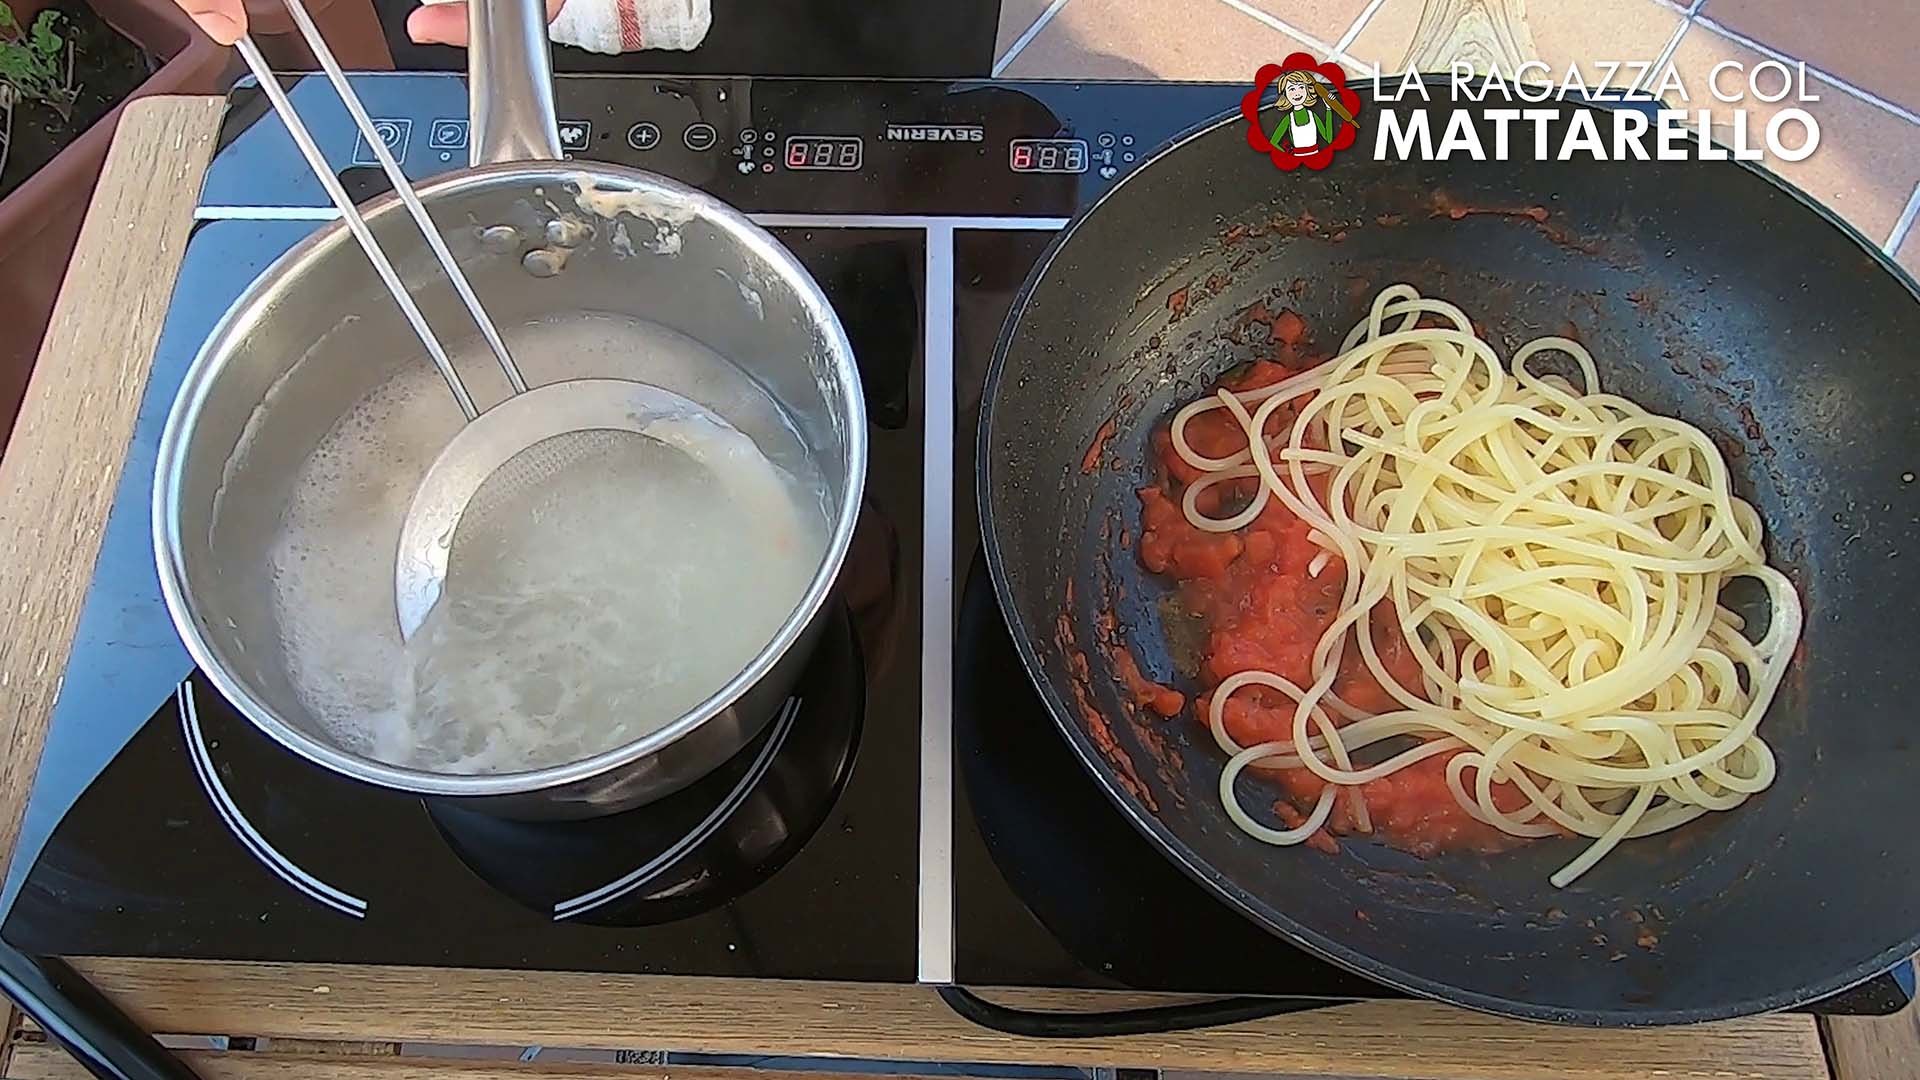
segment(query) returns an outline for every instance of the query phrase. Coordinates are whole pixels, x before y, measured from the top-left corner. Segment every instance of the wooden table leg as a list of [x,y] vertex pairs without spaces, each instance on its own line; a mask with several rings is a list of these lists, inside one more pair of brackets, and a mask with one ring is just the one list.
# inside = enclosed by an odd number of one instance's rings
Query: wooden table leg
[[1885,1017],[1833,1017],[1820,1020],[1825,1048],[1834,1080],[1915,1080],[1920,1077],[1920,1003],[1911,1003],[1899,1013]]

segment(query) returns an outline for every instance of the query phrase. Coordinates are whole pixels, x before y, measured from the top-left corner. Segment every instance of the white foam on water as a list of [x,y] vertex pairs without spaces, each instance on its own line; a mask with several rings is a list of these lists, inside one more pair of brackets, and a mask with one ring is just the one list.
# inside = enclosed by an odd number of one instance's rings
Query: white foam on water
[[409,643],[401,641],[392,595],[399,530],[419,481],[462,420],[443,383],[431,367],[411,368],[367,395],[336,424],[304,465],[272,552],[275,609],[288,671],[298,697],[330,738],[357,752],[398,765],[445,773],[513,772],[580,760],[655,731],[719,689],[757,654],[799,602],[825,550],[828,527],[819,477],[776,403],[736,367],[692,340],[650,324],[611,316],[573,316],[516,329],[508,338],[530,386],[575,377],[626,377],[670,389],[705,406],[739,430],[689,417],[661,423],[644,436],[606,433],[568,450],[577,459],[535,483],[484,487],[455,533],[443,595]]

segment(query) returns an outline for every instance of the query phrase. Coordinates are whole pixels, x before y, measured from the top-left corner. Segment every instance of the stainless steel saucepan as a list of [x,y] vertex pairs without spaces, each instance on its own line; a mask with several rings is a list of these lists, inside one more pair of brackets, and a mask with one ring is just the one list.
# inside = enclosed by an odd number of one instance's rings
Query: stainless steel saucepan
[[[287,665],[290,628],[275,611],[273,543],[288,515],[296,478],[327,434],[397,373],[431,362],[342,223],[329,223],[279,258],[235,303],[200,350],[170,414],[159,451],[154,498],[154,535],[162,593],[190,653],[221,692],[267,735],[322,767],[383,787],[467,801],[476,808],[519,818],[587,817],[645,804],[702,777],[750,741],[778,709],[812,649],[859,510],[866,466],[865,415],[857,370],[843,329],[817,284],[788,250],[732,207],[670,179],[631,169],[561,160],[542,0],[492,0],[470,4],[471,168],[433,179],[416,190],[480,299],[523,364],[556,319],[621,320],[724,356],[776,402],[822,480],[829,525],[827,550],[798,604],[762,651],[737,676],[664,728],[589,759],[522,773],[454,776],[389,765],[332,731],[302,703]],[[509,391],[467,314],[398,200],[388,195],[361,210],[430,324],[451,344],[467,335],[474,348],[449,348],[464,382],[491,406]],[[734,415],[698,371],[650,362],[644,350],[589,349],[594,367],[569,376],[626,379],[660,386],[709,407],[752,436],[765,418]],[[400,455],[350,479],[374,494],[369,504],[394,508],[389,560],[399,548],[400,517],[432,457]],[[392,605],[395,566],[367,565],[369,603]],[[461,410],[449,394],[442,403],[446,438],[461,427]],[[367,527],[388,527],[376,511]]]

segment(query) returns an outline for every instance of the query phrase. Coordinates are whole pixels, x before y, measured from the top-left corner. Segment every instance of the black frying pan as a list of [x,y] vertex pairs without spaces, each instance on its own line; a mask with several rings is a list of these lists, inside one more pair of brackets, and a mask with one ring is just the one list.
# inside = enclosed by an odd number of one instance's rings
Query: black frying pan
[[[1390,162],[1369,160],[1372,129],[1323,172],[1281,173],[1248,146],[1237,114],[1163,151],[1074,222],[1033,273],[1002,334],[982,403],[979,492],[987,561],[1019,650],[1060,729],[1120,808],[1170,859],[1250,918],[1307,949],[1401,989],[1499,1013],[1571,1023],[1625,1025],[1697,1021],[1801,1005],[1869,978],[1920,949],[1920,720],[1920,362],[1920,291],[1868,243],[1796,191],[1747,166],[1725,162]],[[1155,603],[1166,590],[1122,540],[1137,535],[1150,432],[1252,351],[1227,340],[1234,316],[1258,300],[1299,311],[1322,350],[1333,350],[1379,288],[1399,280],[1462,306],[1501,349],[1569,327],[1594,352],[1606,387],[1704,427],[1726,451],[1740,490],[1764,515],[1771,559],[1797,582],[1809,614],[1800,656],[1762,729],[1780,759],[1776,785],[1739,809],[1622,846],[1567,890],[1546,883],[1583,841],[1541,840],[1504,855],[1416,858],[1375,843],[1342,840],[1340,855],[1259,844],[1230,824],[1214,794],[1223,757],[1190,712],[1169,721],[1134,716],[1097,636],[1105,611],[1150,675],[1191,691],[1170,658]],[[1114,755],[1103,752],[1075,700],[1074,653],[1091,664],[1078,689],[1113,736]],[[1451,110],[1492,106],[1433,104],[1436,134]],[[1059,644],[1063,615],[1077,647]]]

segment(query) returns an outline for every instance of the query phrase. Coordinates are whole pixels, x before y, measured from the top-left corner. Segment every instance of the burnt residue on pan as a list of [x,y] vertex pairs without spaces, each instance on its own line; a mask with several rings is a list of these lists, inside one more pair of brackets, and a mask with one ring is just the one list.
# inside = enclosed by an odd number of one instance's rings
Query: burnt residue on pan
[[1474,216],[1491,216],[1529,222],[1552,243],[1582,255],[1603,256],[1607,254],[1607,248],[1599,238],[1577,235],[1567,227],[1553,220],[1553,214],[1547,207],[1539,205],[1515,206],[1490,206],[1464,202],[1442,191],[1434,191],[1431,198],[1430,215],[1437,217],[1443,216],[1456,222]]
[[1094,702],[1092,683],[1095,676],[1086,654],[1077,643],[1074,627],[1072,585],[1068,585],[1068,610],[1059,613],[1055,625],[1053,644],[1068,665],[1070,685],[1074,706],[1090,737],[1112,766],[1120,783],[1151,812],[1158,813],[1159,807],[1153,792],[1141,779],[1131,758],[1116,739],[1106,717]]
[[1111,572],[1111,558],[1127,549],[1115,546],[1116,529],[1111,526],[1112,516],[1104,529],[1101,564],[1109,570],[1102,574],[1102,597],[1093,621],[1098,652],[1107,660],[1104,676],[1118,683],[1123,692],[1118,699],[1119,710],[1141,750],[1151,759],[1162,790],[1178,809],[1186,806],[1186,785],[1182,780],[1186,763],[1177,746],[1169,742],[1161,729],[1164,724],[1183,721],[1188,702],[1186,694],[1147,677],[1115,612],[1116,603],[1124,594],[1124,588]]
[[1126,582],[1135,579],[1132,561],[1123,562],[1121,572],[1115,570],[1114,559],[1130,560],[1130,545],[1120,542],[1127,532],[1120,507],[1109,507],[1102,516],[1097,559],[1098,604],[1092,616],[1097,652],[1108,661],[1102,675],[1119,686],[1118,707],[1139,750],[1152,760],[1160,791],[1177,809],[1186,806],[1187,785],[1184,781],[1185,761],[1178,747],[1166,738],[1161,727],[1184,714],[1187,704],[1186,694],[1147,677],[1116,612],[1126,595]]
[[1178,747],[1169,742],[1161,728],[1172,717],[1178,717],[1185,705],[1185,696],[1177,691],[1153,682],[1140,672],[1138,659],[1120,637],[1109,616],[1103,623],[1104,632],[1112,636],[1101,644],[1102,651],[1128,694],[1121,702],[1121,711],[1142,748],[1153,761],[1156,775],[1175,808],[1184,808],[1187,796],[1186,785],[1180,781],[1186,765]]
[[1091,473],[1097,469],[1109,442],[1115,433],[1118,418],[1116,414],[1109,417],[1096,432],[1083,455],[1080,468],[1083,474]]

